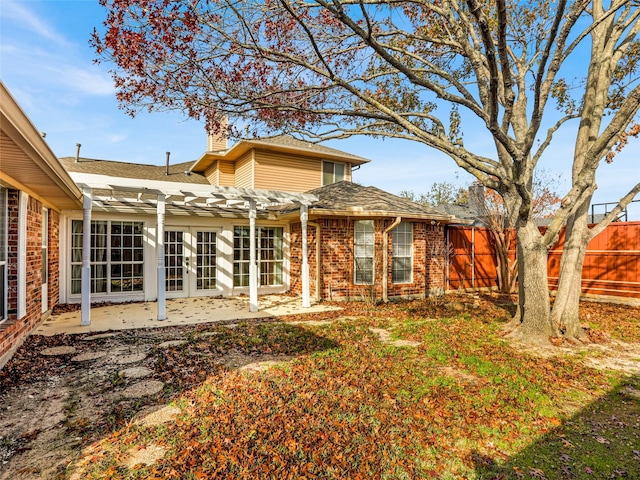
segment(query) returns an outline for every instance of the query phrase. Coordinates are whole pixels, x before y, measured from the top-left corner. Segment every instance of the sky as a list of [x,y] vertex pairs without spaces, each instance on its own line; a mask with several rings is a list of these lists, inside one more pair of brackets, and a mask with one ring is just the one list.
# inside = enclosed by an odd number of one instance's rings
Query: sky
[[[206,134],[203,123],[186,119],[178,113],[166,112],[140,113],[133,119],[118,107],[108,64],[94,64],[95,53],[88,43],[94,27],[100,30],[106,13],[96,0],[20,0],[0,0],[0,77],[35,126],[46,135],[45,139],[57,157],[75,156],[77,143],[81,143],[81,157],[161,165],[165,164],[166,152],[171,152],[171,163],[196,160],[206,149]],[[467,186],[473,178],[456,166],[451,159],[437,151],[416,142],[360,137],[329,142],[324,144],[372,160],[353,173],[353,180],[364,185],[372,185],[395,194],[407,189],[417,194],[427,192],[434,182],[450,182]],[[640,180],[640,140],[633,140],[611,165],[601,165],[597,179],[598,187],[593,203],[615,202]],[[555,142],[542,159],[541,166],[549,175],[559,179],[559,193],[563,194],[569,187],[572,138],[570,134]],[[491,155],[491,139],[481,130],[463,133],[466,147],[481,154]],[[640,201],[629,207],[629,220],[640,220]]]

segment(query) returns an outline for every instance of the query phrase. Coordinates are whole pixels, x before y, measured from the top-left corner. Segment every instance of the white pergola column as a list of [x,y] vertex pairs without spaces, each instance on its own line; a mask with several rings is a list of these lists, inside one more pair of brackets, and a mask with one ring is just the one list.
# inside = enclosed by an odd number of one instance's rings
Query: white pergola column
[[165,215],[165,195],[162,194],[158,194],[157,199],[157,254],[157,320],[161,321],[166,320],[166,304],[165,281],[165,252],[164,237]]
[[91,267],[90,263],[91,255],[91,222],[92,200],[92,188],[83,188],[83,248],[81,278],[81,326],[89,326],[91,322],[90,314],[91,304]]
[[252,199],[249,203],[250,208],[249,213],[250,247],[249,281],[250,303],[250,312],[258,312],[258,283],[256,251],[256,222],[257,212],[256,201]]
[[308,211],[308,205],[302,204],[300,209],[300,213],[302,236],[302,265],[301,269],[302,281],[302,308],[310,308],[310,286],[308,258],[308,242],[307,233]]

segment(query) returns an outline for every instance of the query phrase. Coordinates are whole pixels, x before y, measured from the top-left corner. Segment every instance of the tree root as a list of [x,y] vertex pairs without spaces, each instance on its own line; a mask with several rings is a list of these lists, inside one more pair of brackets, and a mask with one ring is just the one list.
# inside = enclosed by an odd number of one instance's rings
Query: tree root
[[546,347],[553,346],[548,336],[544,335],[533,335],[523,332],[521,327],[518,327],[513,330],[505,335],[505,337],[517,342],[533,346]]

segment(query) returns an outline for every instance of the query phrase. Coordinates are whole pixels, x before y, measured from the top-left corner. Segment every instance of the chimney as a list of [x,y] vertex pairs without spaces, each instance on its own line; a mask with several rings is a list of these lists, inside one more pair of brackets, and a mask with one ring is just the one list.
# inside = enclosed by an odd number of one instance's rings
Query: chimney
[[218,127],[217,132],[209,132],[208,136],[207,147],[207,151],[222,151],[227,149],[227,134],[228,118],[229,117],[225,116],[220,119],[220,123]]
[[168,176],[169,174],[170,156],[170,152],[166,152],[166,168],[165,175]]
[[484,186],[478,183],[474,183],[469,186],[468,203],[469,209],[476,214],[483,214],[484,210],[484,205],[485,201],[484,194]]
[[77,163],[79,162],[79,158],[81,145],[82,144],[78,143],[76,145],[76,152],[75,163]]

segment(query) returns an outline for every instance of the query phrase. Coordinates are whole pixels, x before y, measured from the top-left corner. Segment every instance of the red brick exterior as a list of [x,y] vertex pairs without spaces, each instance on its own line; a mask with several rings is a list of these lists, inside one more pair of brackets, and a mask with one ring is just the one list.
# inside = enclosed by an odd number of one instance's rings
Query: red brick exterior
[[[388,298],[401,297],[423,297],[444,288],[444,247],[445,243],[444,230],[441,225],[432,225],[428,222],[413,222],[413,283],[396,284],[392,283],[392,233],[388,235],[388,267],[383,270],[383,233],[395,220],[391,218],[374,221],[375,243],[374,272],[374,285],[354,285],[354,264],[353,255],[354,233],[354,220],[345,218],[327,218],[310,222],[307,233],[308,243],[308,256],[310,275],[310,293],[313,298],[316,294],[316,228],[313,224],[317,224],[320,231],[320,298],[327,300],[344,300],[355,299],[376,300],[382,298],[382,275],[388,275]],[[301,239],[301,223],[293,223],[291,227],[291,252],[290,273],[291,292],[301,295],[301,280],[300,276],[302,252]]]
[[[7,289],[8,317],[6,321],[0,324],[0,369],[10,352],[19,346],[26,336],[33,330],[46,314],[42,314],[42,203],[34,198],[29,197],[27,210],[26,275],[26,314],[22,319],[17,319],[18,299],[18,259],[19,191],[9,188],[7,201],[8,205],[8,224]],[[49,310],[59,302],[59,213],[49,209],[49,243],[48,247],[49,255],[48,267],[49,275],[48,294]]]

